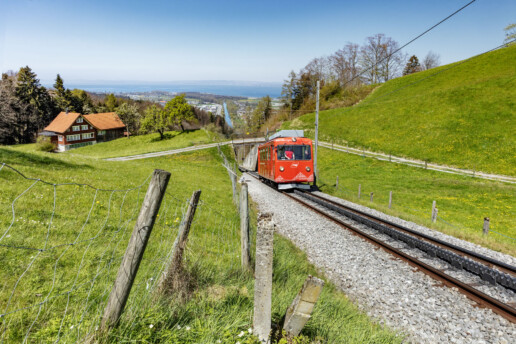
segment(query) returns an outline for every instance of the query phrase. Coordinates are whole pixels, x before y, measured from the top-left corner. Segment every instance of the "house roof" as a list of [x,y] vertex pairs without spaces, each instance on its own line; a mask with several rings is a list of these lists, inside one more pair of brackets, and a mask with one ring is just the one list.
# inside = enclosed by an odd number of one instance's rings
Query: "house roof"
[[100,113],[84,115],[83,117],[94,127],[99,130],[108,130],[112,129],[125,128],[125,124],[121,120],[117,114],[113,112],[107,113]]
[[63,133],[72,126],[78,117],[81,116],[79,113],[71,113],[61,112],[48,126],[43,129],[46,131],[56,132],[59,133]]

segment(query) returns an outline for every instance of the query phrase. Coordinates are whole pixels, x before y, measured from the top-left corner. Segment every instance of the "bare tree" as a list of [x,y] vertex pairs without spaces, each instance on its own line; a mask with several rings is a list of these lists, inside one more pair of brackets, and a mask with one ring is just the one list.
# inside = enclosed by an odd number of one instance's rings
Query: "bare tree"
[[399,43],[383,34],[377,34],[367,38],[365,45],[361,47],[360,54],[360,64],[364,72],[366,81],[370,83],[385,82],[399,75],[402,67],[403,66],[404,56],[399,49]]
[[439,55],[431,51],[430,50],[423,60],[421,66],[423,70],[426,70],[437,67],[440,65],[440,59]]
[[505,36],[504,44],[514,44],[514,42],[516,39],[516,23],[512,23],[504,28],[506,38]]
[[314,88],[317,80],[323,80],[327,81],[330,77],[330,73],[331,73],[329,61],[327,57],[321,57],[313,59],[301,70],[299,74],[305,74],[310,75],[313,80],[313,86]]
[[347,43],[344,48],[340,49],[330,56],[329,60],[330,60],[332,70],[336,77],[341,87],[349,83],[353,85],[360,83],[358,76],[360,72],[359,61],[359,45],[352,43]]

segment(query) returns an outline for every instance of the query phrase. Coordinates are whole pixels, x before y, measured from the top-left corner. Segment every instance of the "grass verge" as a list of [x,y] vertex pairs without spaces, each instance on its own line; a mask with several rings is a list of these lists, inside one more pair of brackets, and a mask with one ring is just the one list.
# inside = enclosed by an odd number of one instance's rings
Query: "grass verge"
[[[424,225],[465,240],[470,241],[514,256],[516,251],[516,240],[511,240],[503,235],[516,238],[516,185],[483,180],[433,171],[348,154],[321,147],[319,153],[319,167],[321,191]],[[502,235],[492,232],[487,236],[482,236],[483,218],[490,217],[490,228]],[[431,223],[431,210],[433,199],[437,202],[439,220],[436,224]],[[389,191],[393,192],[392,209],[388,209]],[[361,186],[361,199],[357,199],[359,183]],[[339,176],[339,189],[335,188],[336,176]],[[370,202],[370,192],[374,193],[373,202]]]
[[[168,190],[119,327],[108,334],[104,341],[122,343],[127,342],[214,343],[219,340],[224,343],[252,343],[257,340],[247,332],[252,323],[254,281],[251,275],[240,270],[238,254],[239,242],[239,216],[232,202],[230,181],[216,149],[128,162],[110,162],[97,159],[96,154],[55,154],[25,151],[21,149],[0,148],[0,159],[28,176],[50,181],[46,184],[25,179],[5,167],[0,172],[2,191],[0,195],[0,260],[5,276],[0,282],[0,312],[5,315],[1,320],[1,336],[9,342],[18,342],[27,337],[29,341],[48,342],[59,339],[65,343],[94,335],[132,229],[142,195],[146,189],[145,180],[156,167],[172,173]],[[303,342],[356,343],[397,343],[402,341],[394,332],[373,323],[328,282],[312,317],[302,334]],[[194,189],[203,189],[200,206],[189,239],[185,267],[192,281],[185,298],[174,294],[166,297],[152,294],[152,287],[173,241],[188,198]],[[273,318],[277,323],[309,274],[318,275],[305,256],[284,238],[276,236],[274,253]],[[86,186],[66,185],[55,186],[53,183],[86,183],[104,189],[127,189],[143,184],[138,195],[138,189],[126,192],[94,190]],[[230,155],[229,147],[222,147],[226,154]],[[44,251],[30,250],[30,246]],[[66,245],[79,239],[74,245]]]

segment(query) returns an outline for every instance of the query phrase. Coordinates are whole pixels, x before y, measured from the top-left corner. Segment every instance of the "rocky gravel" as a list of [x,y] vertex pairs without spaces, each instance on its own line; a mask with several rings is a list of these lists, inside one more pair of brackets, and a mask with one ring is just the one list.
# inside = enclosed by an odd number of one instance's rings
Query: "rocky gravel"
[[[479,307],[456,290],[442,286],[436,281],[400,260],[381,250],[325,218],[318,215],[285,196],[262,184],[251,176],[245,175],[251,197],[261,212],[271,212],[279,233],[288,238],[297,246],[306,252],[309,260],[350,298],[360,308],[379,323],[384,324],[406,335],[408,343],[516,343],[516,325],[495,314],[490,310]],[[479,252],[497,259],[516,265],[516,259],[479,247]],[[478,246],[451,237],[455,244],[474,249]],[[389,216],[389,220],[401,223],[409,228],[422,227]],[[444,235],[423,227],[425,233],[431,235]],[[361,210],[365,208],[340,200],[346,205],[350,204]],[[377,216],[387,216],[375,211],[370,211]],[[504,296],[511,299],[511,293]]]

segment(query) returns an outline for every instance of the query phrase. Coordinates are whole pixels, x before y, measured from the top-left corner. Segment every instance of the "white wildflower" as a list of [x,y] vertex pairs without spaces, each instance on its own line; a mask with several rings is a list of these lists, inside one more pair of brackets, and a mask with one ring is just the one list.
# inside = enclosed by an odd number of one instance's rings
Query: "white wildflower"
[[238,337],[242,337],[245,333],[246,332],[242,331],[238,334]]
[[73,325],[69,328],[72,329],[74,328],[74,325]]
[[179,330],[181,329],[181,326],[179,325],[178,324],[176,328]]
[[235,344],[241,344],[238,340]]
[[188,331],[191,329],[189,326],[188,327],[187,325],[185,329]]
[[219,339],[215,342],[217,343],[221,343],[221,340]]
[[252,334],[253,332],[252,328],[249,328],[248,331],[249,334]]
[[149,327],[150,328],[152,329],[154,325],[152,324],[150,324]]

